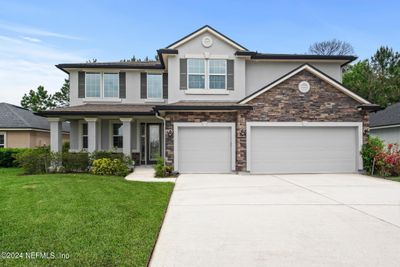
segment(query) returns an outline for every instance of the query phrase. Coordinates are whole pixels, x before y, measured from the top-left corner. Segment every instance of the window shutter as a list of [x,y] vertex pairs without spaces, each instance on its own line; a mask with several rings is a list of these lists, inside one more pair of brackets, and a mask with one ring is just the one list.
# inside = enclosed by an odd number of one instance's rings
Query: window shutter
[[141,99],[146,99],[147,97],[147,74],[146,72],[142,72],[141,74],[140,89],[140,95]]
[[81,71],[79,71],[78,74],[78,98],[85,98],[85,72]]
[[227,90],[234,90],[234,60],[227,60]]
[[182,90],[186,90],[187,88],[187,59],[180,59],[180,89]]
[[126,72],[120,72],[119,75],[119,98],[126,98]]
[[163,82],[163,99],[168,99],[168,73],[164,73],[162,74],[163,76],[162,78]]

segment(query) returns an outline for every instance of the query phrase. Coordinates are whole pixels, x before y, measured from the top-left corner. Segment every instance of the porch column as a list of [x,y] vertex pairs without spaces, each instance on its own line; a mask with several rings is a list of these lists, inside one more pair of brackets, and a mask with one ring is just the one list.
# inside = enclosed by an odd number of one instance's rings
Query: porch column
[[88,127],[88,152],[90,153],[94,152],[97,148],[97,118],[85,118],[86,123],[87,121]]
[[120,118],[121,122],[123,123],[122,127],[123,139],[123,153],[127,156],[131,157],[132,150],[131,149],[131,124],[132,118]]
[[62,148],[62,120],[59,118],[48,118],[48,119],[50,126],[50,147],[52,152],[61,152]]

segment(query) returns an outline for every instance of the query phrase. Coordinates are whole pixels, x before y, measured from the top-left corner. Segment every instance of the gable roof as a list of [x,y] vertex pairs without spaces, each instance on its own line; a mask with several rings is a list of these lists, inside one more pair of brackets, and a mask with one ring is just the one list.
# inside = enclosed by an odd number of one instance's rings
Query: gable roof
[[386,109],[373,113],[370,114],[370,126],[371,128],[378,127],[391,126],[396,125],[400,125],[400,102],[398,103],[397,103],[387,107]]
[[[4,128],[13,129],[29,129],[46,130],[50,130],[49,122],[46,118],[36,115],[31,111],[27,109],[6,103],[0,103],[0,129],[6,129]],[[63,131],[69,132],[69,124],[63,122]]]
[[166,47],[168,49],[174,49],[183,44],[200,35],[205,32],[209,32],[215,35],[224,41],[228,43],[237,49],[240,50],[248,51],[248,49],[221,33],[215,29],[208,25],[206,25],[202,27],[191,33],[187,35],[175,42]]
[[238,102],[240,104],[244,104],[276,86],[286,80],[300,72],[306,70],[321,79],[330,84],[347,95],[359,102],[363,104],[371,104],[370,102],[359,96],[348,89],[342,84],[334,79],[328,75],[317,69],[309,64],[306,63],[298,67],[274,81],[255,92],[246,97]]

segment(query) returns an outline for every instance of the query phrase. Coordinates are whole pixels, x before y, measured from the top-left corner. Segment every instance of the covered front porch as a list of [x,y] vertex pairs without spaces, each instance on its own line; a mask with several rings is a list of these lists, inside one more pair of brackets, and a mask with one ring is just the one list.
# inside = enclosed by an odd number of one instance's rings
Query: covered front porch
[[101,150],[121,152],[130,157],[134,160],[136,165],[154,164],[159,156],[163,156],[164,151],[163,146],[164,143],[163,136],[164,123],[162,119],[154,114],[152,110],[139,113],[137,111],[130,114],[126,111],[117,110],[113,112],[102,110],[95,112],[75,112],[71,114],[71,108],[64,108],[62,112],[50,111],[48,117],[50,123],[51,141],[51,151],[58,152],[62,151],[61,134],[61,123],[67,120],[70,124],[70,152],[86,151],[90,153]]

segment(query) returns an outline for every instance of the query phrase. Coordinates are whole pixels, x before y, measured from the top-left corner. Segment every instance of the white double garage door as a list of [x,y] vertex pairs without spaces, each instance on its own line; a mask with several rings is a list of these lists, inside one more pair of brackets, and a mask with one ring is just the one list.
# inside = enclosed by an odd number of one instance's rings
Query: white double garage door
[[[352,173],[362,168],[359,152],[362,144],[362,123],[353,122],[246,122],[246,145],[247,171],[254,173]],[[174,139],[175,169],[182,173],[227,173],[235,171],[236,147],[235,123],[174,123]]]

